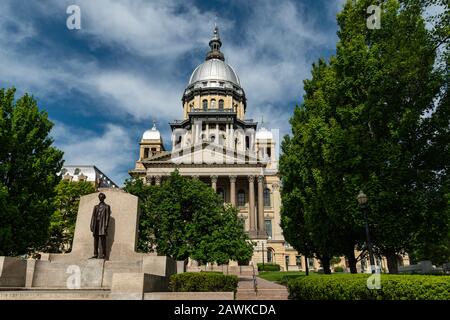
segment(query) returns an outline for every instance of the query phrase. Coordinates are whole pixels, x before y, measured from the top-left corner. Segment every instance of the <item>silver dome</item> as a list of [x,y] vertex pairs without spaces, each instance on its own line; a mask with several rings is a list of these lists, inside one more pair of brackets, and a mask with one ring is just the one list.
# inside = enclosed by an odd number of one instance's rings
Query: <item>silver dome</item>
[[218,59],[211,59],[204,62],[197,67],[193,72],[191,76],[189,81],[189,85],[197,82],[214,80],[219,81],[227,81],[240,86],[240,82],[239,78],[233,68],[223,61]]

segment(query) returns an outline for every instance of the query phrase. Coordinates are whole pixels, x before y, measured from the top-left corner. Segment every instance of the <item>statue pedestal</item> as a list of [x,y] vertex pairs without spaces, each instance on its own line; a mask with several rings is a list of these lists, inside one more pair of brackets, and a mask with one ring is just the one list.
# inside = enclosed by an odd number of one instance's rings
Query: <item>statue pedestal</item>
[[[56,289],[107,289],[114,288],[115,297],[121,296],[121,288],[126,288],[125,297],[134,289],[140,291],[135,293],[137,297],[141,297],[146,290],[167,291],[168,277],[177,272],[176,261],[168,257],[135,252],[138,236],[139,212],[139,202],[137,197],[119,190],[106,190],[102,191],[106,196],[105,203],[111,206],[111,218],[108,226],[107,245],[107,259],[91,259],[94,249],[94,239],[90,230],[90,224],[94,206],[99,203],[98,192],[81,197],[77,218],[72,252],[67,254],[47,254],[42,256],[40,260],[28,260],[6,257],[0,257],[0,287],[18,287]],[[138,279],[137,282],[143,281],[143,285],[125,285],[126,279]]]

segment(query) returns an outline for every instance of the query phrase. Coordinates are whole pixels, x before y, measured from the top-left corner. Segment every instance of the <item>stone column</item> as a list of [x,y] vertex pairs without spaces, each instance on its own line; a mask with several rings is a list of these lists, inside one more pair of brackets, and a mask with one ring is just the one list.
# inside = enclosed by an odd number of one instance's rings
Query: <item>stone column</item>
[[255,203],[254,182],[254,176],[248,176],[249,184],[249,192],[248,190],[249,196],[249,227],[249,233],[250,237],[254,237],[256,236],[255,217]]
[[211,178],[211,186],[215,192],[217,189],[217,177],[218,179],[217,175],[213,175],[209,178]]
[[234,206],[236,207],[236,176],[229,176],[230,182],[230,203]]
[[156,186],[160,186],[161,182],[161,177],[162,176],[159,175],[155,176],[155,184]]
[[266,237],[265,227],[264,214],[263,190],[264,177],[265,176],[262,175],[258,176],[258,235],[261,237]]

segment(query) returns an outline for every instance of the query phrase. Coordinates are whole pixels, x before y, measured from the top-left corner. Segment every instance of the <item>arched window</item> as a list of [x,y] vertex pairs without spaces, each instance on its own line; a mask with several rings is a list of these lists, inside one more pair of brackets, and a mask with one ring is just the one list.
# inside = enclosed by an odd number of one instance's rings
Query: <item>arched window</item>
[[223,100],[219,100],[219,110],[223,110],[224,108],[224,101]]
[[202,103],[203,109],[203,110],[207,110],[208,108],[208,102],[205,98],[202,102],[203,104]]
[[268,248],[267,251],[267,263],[272,263],[274,259],[273,260],[274,256],[274,250],[272,248]]
[[265,228],[266,234],[270,240],[272,237],[272,220],[270,219],[268,219],[264,221],[265,223]]
[[266,188],[265,187],[263,195],[264,201],[264,205],[265,207],[269,207],[271,206],[270,189]]
[[241,189],[242,190],[239,190],[237,194],[237,198],[238,206],[240,207],[244,207],[246,202],[245,191]]
[[216,107],[216,101],[217,100],[213,99],[211,101],[211,109],[215,109]]

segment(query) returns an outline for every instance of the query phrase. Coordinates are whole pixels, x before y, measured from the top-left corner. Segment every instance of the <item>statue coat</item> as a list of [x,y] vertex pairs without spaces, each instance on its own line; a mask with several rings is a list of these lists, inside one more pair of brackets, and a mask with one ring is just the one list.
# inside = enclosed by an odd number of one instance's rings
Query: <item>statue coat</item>
[[111,212],[110,206],[104,203],[105,204],[99,204],[94,207],[91,220],[90,229],[94,234],[94,236],[106,236],[107,234],[108,226],[110,218]]

